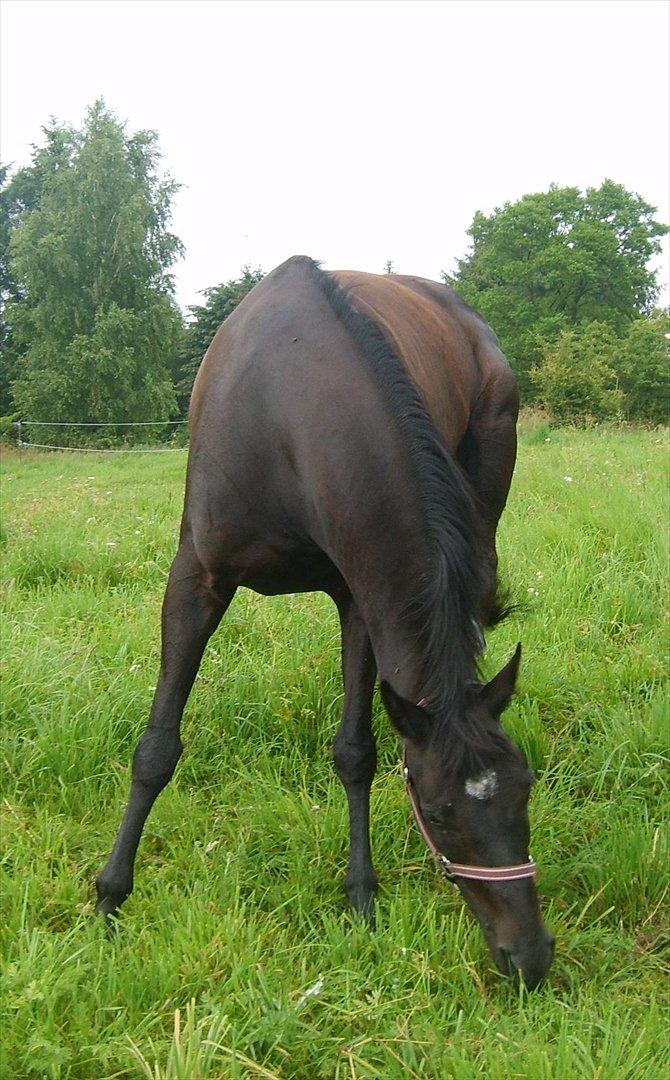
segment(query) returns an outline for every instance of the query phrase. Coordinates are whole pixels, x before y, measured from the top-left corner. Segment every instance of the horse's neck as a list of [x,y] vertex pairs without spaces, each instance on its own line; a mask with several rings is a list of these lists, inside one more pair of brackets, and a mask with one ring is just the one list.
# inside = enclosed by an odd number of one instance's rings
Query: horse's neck
[[[442,703],[458,701],[469,683],[476,679],[478,654],[481,642],[481,634],[469,620],[467,626],[451,626],[449,597],[450,583],[447,576],[443,586],[426,589],[427,577],[431,572],[431,553],[422,522],[408,511],[408,507],[399,507],[396,515],[390,515],[374,532],[374,541],[355,552],[355,570],[349,583],[355,600],[368,629],[380,678],[389,682],[397,693],[415,702],[428,695],[429,700]],[[434,593],[434,604],[425,600]]]
[[421,546],[407,543],[406,528],[401,538],[387,533],[380,550],[374,553],[367,552],[361,560],[366,570],[357,574],[352,592],[368,630],[380,678],[389,682],[398,693],[410,700],[419,700],[424,694],[426,659],[424,651],[425,627],[415,614],[414,609],[425,568],[425,559],[420,558]]

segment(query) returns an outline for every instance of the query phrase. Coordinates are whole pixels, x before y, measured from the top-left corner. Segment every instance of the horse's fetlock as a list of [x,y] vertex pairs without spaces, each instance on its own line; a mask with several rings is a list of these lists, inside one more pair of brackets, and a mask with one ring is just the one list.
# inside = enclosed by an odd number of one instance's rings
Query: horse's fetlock
[[347,892],[354,891],[359,891],[371,893],[376,893],[379,886],[379,881],[377,876],[374,872],[362,874],[358,873],[355,877],[348,874],[345,880],[345,885]]
[[358,878],[354,880],[346,879],[345,888],[350,905],[353,910],[371,920],[374,919],[375,896],[378,890],[378,881],[375,875]]
[[95,882],[99,905],[103,905],[107,908],[118,907],[126,900],[131,893],[133,888],[133,883],[132,879],[123,882],[107,877],[103,871],[98,876]]

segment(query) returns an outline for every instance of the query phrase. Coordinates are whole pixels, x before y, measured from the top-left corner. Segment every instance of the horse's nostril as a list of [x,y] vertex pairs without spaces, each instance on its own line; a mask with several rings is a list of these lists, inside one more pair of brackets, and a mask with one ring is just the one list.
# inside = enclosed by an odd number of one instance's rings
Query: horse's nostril
[[518,969],[512,957],[510,950],[499,946],[495,951],[494,956],[497,965],[501,973],[508,977],[514,977],[518,974]]

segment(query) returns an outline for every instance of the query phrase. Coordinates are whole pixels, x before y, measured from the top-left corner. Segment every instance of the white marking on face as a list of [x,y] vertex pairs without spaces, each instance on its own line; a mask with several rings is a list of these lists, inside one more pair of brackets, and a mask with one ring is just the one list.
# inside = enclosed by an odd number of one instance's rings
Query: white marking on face
[[472,797],[483,801],[492,798],[495,794],[498,788],[498,782],[495,770],[488,770],[478,776],[469,778],[465,782],[465,792]]

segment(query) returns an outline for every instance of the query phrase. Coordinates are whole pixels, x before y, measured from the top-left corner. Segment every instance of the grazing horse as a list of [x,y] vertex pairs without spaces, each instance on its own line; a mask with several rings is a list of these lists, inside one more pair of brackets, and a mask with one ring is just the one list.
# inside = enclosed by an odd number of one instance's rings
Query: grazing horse
[[517,385],[494,334],[477,314],[444,285],[417,277],[324,271],[308,257],[292,257],[260,282],[219,328],[203,360],[193,390],[190,413],[190,454],[178,552],[171,567],[162,613],[162,660],[150,718],[134,755],[129,803],[113,852],[97,880],[98,912],[112,916],[132,891],[134,860],[144,823],[157,796],[171,778],[181,752],[180,720],[207,642],[240,585],[266,595],[322,590],[335,601],[341,622],[344,710],[334,742],[334,763],[348,798],[351,846],[345,886],[353,909],[372,918],[377,883],[369,842],[369,795],[377,760],[370,718],[377,675],[386,710],[404,742],[409,792],[424,836],[474,911],[499,969],[535,986],[551,964],[554,943],[541,918],[529,854],[528,800],[532,777],[522,752],[509,740],[498,721],[514,690],[520,651],[488,685],[480,684],[477,663],[484,645],[482,630],[502,617],[496,590],[495,532],[510,486],[516,451]]

